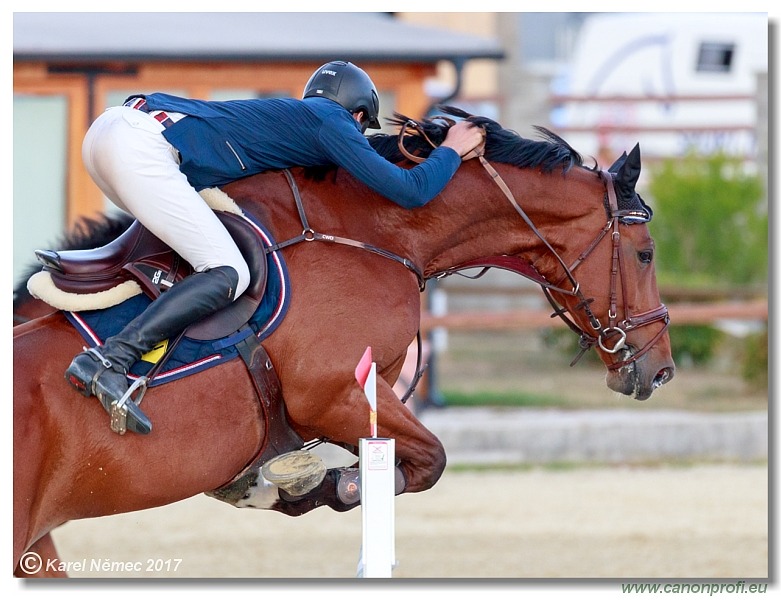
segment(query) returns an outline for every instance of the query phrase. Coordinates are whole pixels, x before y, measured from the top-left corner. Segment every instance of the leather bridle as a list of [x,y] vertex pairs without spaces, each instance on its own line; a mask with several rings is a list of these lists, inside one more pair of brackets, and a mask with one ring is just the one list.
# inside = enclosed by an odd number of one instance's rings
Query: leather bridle
[[[583,310],[595,335],[586,332],[565,315],[566,309],[558,305],[550,294],[550,290],[563,291],[552,286],[543,286],[546,297],[554,308],[554,316],[558,316],[574,331],[579,334],[581,351],[572,364],[576,362],[584,352],[596,345],[607,354],[615,354],[625,348],[628,333],[641,327],[660,321],[664,324],[653,338],[638,350],[629,352],[629,357],[606,366],[611,370],[617,370],[630,364],[649,351],[663,335],[669,326],[669,316],[667,307],[663,304],[651,310],[633,315],[628,305],[624,261],[621,243],[620,225],[622,217],[633,216],[633,211],[620,211],[618,207],[612,172],[600,171],[599,175],[605,183],[609,210],[608,221],[592,243],[582,252],[571,266],[567,267],[560,261],[565,270],[565,275],[574,285],[573,290],[568,294],[577,296],[579,301],[575,308]],[[589,304],[593,300],[586,300],[572,273],[590,254],[609,232],[612,245],[608,322],[605,327],[591,310]],[[623,303],[623,320],[618,321],[618,284],[620,280]]]
[[[575,364],[587,350],[598,345],[601,350],[610,355],[616,354],[623,349],[627,350],[627,357],[607,366],[609,370],[617,370],[630,364],[649,351],[663,335],[669,326],[669,313],[664,304],[645,312],[633,315],[628,305],[620,226],[622,218],[637,218],[637,211],[619,210],[615,188],[613,174],[607,171],[600,171],[599,175],[605,183],[608,209],[608,220],[597,236],[578,257],[572,265],[568,266],[534,224],[513,196],[512,192],[492,165],[484,158],[484,143],[472,151],[511,204],[533,233],[554,257],[564,271],[564,276],[555,284],[551,283],[526,261],[518,257],[503,256],[474,260],[432,275],[438,279],[469,269],[482,266],[483,270],[477,277],[493,267],[508,269],[529,278],[541,286],[547,299],[554,309],[553,317],[559,316],[570,329],[579,335],[580,351],[570,365]],[[583,263],[609,232],[612,242],[612,250],[608,321],[604,326],[589,307],[594,299],[587,299],[573,273],[579,265]],[[626,342],[629,331],[660,321],[664,324],[654,337],[640,349],[633,351],[628,348]],[[567,316],[567,309],[554,300],[552,292],[574,297],[578,300],[573,310],[581,311],[585,316],[593,333],[586,331]],[[425,160],[411,154],[404,148],[403,139],[407,129],[415,129],[430,145],[435,146],[415,121],[407,121],[400,131],[398,145],[401,152],[408,159],[418,163]],[[618,321],[618,286],[620,280],[623,303],[623,320]],[[565,280],[570,284],[570,289],[562,287]],[[444,120],[452,124],[452,120],[445,117],[435,117]]]

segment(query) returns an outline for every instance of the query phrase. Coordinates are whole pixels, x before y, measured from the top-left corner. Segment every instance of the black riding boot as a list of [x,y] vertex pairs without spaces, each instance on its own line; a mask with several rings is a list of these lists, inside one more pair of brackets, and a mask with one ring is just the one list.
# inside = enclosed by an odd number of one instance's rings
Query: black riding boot
[[[95,395],[113,418],[112,404],[119,402],[129,389],[126,374],[137,360],[161,341],[177,336],[188,326],[230,304],[233,300],[238,280],[237,272],[231,267],[224,266],[193,274],[171,287],[151,303],[144,312],[131,321],[121,332],[107,339],[102,346],[86,350],[75,357],[66,372],[66,380],[85,396]],[[126,429],[145,435],[151,431],[152,423],[131,398],[123,405],[127,408]]]

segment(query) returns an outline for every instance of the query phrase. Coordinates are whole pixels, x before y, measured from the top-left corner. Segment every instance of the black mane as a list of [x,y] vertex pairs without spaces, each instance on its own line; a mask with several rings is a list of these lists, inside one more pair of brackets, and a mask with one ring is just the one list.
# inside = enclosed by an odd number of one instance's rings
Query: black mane
[[[583,166],[583,157],[558,135],[543,127],[534,127],[543,140],[532,140],[524,138],[515,132],[501,127],[498,123],[489,118],[471,115],[455,107],[443,106],[437,109],[447,115],[470,121],[484,128],[486,132],[486,145],[485,156],[487,160],[508,164],[523,168],[539,168],[544,172],[550,172],[557,168],[565,172],[574,166]],[[398,135],[376,134],[368,138],[371,145],[378,153],[390,161],[396,163],[402,161],[404,157],[398,148]],[[435,146],[441,145],[451,124],[445,120],[434,118],[414,122],[417,128],[422,130]],[[405,140],[405,147],[408,152],[426,158],[434,148],[421,135],[406,135]],[[390,123],[400,127],[411,119],[395,112],[394,118],[389,120]]]

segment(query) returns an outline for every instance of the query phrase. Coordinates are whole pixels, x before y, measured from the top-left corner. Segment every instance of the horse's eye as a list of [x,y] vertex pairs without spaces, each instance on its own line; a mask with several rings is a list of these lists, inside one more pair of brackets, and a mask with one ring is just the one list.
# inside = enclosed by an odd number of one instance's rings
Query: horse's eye
[[642,251],[638,252],[638,258],[641,263],[648,264],[652,263],[653,257],[653,251],[649,250],[645,250],[647,251]]

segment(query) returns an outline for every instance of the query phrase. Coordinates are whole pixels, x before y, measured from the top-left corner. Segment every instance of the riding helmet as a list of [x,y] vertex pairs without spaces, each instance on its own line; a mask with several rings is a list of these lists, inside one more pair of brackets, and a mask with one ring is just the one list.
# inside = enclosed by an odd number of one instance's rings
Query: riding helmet
[[375,85],[366,73],[360,68],[350,62],[340,61],[332,61],[322,66],[313,73],[305,87],[303,98],[314,97],[324,97],[336,102],[352,113],[363,111],[366,117],[362,124],[362,128],[380,129],[379,117],[379,100]]

